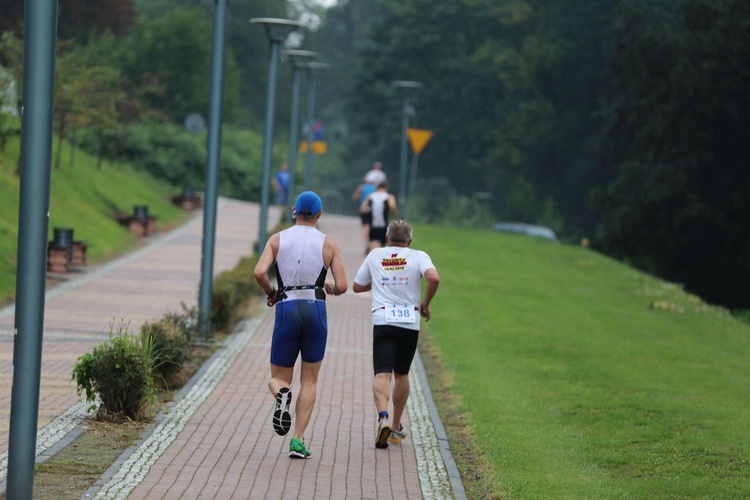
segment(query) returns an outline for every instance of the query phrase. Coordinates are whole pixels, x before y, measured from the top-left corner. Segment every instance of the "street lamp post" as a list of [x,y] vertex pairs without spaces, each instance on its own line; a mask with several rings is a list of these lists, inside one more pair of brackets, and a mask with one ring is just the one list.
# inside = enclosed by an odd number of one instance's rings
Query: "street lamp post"
[[213,287],[213,275],[217,211],[219,170],[223,115],[224,75],[227,35],[228,0],[217,0],[214,9],[211,56],[206,166],[203,208],[203,229],[201,263],[201,275],[199,287],[199,331],[202,342],[212,340],[211,319]]
[[314,62],[306,62],[299,65],[307,70],[307,115],[306,154],[306,162],[305,181],[304,185],[306,191],[312,188],[313,169],[312,171],[312,140],[313,132],[312,128],[314,119],[315,91],[315,81],[314,72],[328,69],[328,65],[324,63]]
[[414,81],[394,81],[393,86],[399,89],[403,89],[401,145],[400,154],[399,189],[398,202],[400,207],[403,207],[402,212],[405,216],[406,200],[407,166],[407,157],[408,153],[407,146],[407,133],[409,126],[409,116],[414,113],[410,103],[410,92],[419,89],[423,87],[422,83]]
[[316,52],[303,50],[284,50],[281,55],[288,57],[292,64],[293,77],[292,84],[291,119],[290,140],[288,156],[289,177],[286,221],[292,222],[292,212],[288,206],[290,201],[293,203],[295,199],[295,185],[296,165],[298,146],[298,132],[299,98],[301,82],[302,62],[313,59],[318,56]]
[[261,191],[261,207],[258,244],[258,253],[261,254],[266,243],[269,196],[270,169],[271,169],[274,114],[277,71],[281,44],[285,41],[289,34],[301,26],[300,22],[290,20],[271,18],[252,18],[249,23],[262,25],[265,29],[269,41],[270,51],[265,129],[263,156],[263,165]]
[[48,0],[26,0],[24,16],[25,25],[23,71],[23,106],[21,133],[21,157],[19,201],[16,288],[13,352],[13,371],[7,468],[7,499],[32,499],[37,435],[44,321],[45,277],[49,212],[53,122],[55,52],[57,18],[57,2]]

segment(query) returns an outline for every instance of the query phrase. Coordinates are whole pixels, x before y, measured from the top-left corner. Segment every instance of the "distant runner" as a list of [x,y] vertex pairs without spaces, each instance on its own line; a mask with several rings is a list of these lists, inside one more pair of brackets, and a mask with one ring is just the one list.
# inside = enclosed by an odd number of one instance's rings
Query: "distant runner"
[[386,242],[386,231],[389,220],[397,215],[397,205],[395,196],[388,192],[388,186],[387,182],[383,181],[378,186],[376,190],[367,197],[360,207],[360,214],[370,213],[370,218],[369,233],[368,237],[369,243],[369,250],[384,246]]

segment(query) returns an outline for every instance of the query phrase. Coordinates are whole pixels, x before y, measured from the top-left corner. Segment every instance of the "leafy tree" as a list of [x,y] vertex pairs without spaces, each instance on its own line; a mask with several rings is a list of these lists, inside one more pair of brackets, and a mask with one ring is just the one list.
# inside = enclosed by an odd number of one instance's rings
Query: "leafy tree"
[[[58,7],[58,39],[63,40],[73,39],[79,42],[84,42],[93,35],[103,33],[108,31],[118,36],[122,36],[136,21],[136,13],[133,0],[59,0]],[[0,32],[11,31],[21,36],[24,17],[24,3],[17,0],[0,0]]]
[[[542,0],[499,3],[487,0],[460,2],[413,0],[383,0],[379,6],[358,49],[347,94],[350,134],[349,163],[360,169],[375,155],[385,160],[387,165],[398,165],[398,145],[400,138],[400,96],[390,85],[393,80],[418,80],[425,86],[413,96],[416,112],[412,124],[435,130],[435,137],[421,159],[425,172],[449,179],[463,194],[473,198],[475,190],[494,192],[492,207],[497,218],[521,216],[528,222],[554,221],[559,226],[565,218],[571,236],[594,229],[595,217],[588,203],[588,187],[606,179],[598,147],[606,118],[597,114],[600,98],[609,94],[603,62],[606,35],[616,0],[571,5],[561,0]],[[516,196],[515,190],[525,185],[531,197]]]
[[81,42],[85,42],[93,36],[107,32],[111,32],[118,37],[124,36],[136,21],[136,12],[133,0],[60,0],[58,14],[58,37],[64,40],[71,39]]
[[8,140],[13,136],[20,134],[19,118],[6,111],[11,110],[17,110],[20,102],[22,81],[22,42],[11,31],[0,34],[0,151],[4,150]]
[[[287,6],[288,1],[246,0],[231,0],[228,23],[228,46],[231,51],[232,64],[238,72],[242,86],[238,93],[242,94],[234,101],[242,113],[229,114],[226,120],[235,121],[243,126],[252,128],[258,131],[263,129],[265,112],[269,51],[268,41],[264,30],[259,26],[249,24],[249,19],[256,17],[289,18],[290,10]],[[289,109],[290,84],[289,78],[282,78],[280,71],[277,86],[277,111]],[[278,130],[284,130],[289,112],[277,112]]]
[[740,0],[684,0],[667,9],[641,1],[625,5],[619,17],[616,32],[618,58],[611,68],[618,96],[607,111],[616,117],[608,136],[613,156],[621,165],[612,183],[596,197],[603,216],[598,242],[606,251],[686,286],[707,299],[730,307],[750,307],[750,237],[741,230],[750,207],[746,193],[750,188],[750,173],[744,166],[750,147],[750,105],[746,90],[750,84],[750,34],[746,28],[750,5]]
[[[181,123],[189,113],[197,112],[206,116],[208,107],[210,76],[211,38],[212,28],[208,13],[201,7],[181,7],[158,18],[142,20],[124,42],[120,53],[122,70],[131,82],[139,82],[144,75],[154,75],[165,92],[161,95],[153,95],[148,98],[148,104],[155,109],[161,110],[175,122]],[[239,75],[231,53],[227,57],[225,84],[225,108],[230,116],[238,99]]]
[[[228,2],[227,39],[228,44],[225,117],[227,121],[239,123],[262,131],[266,92],[268,51],[268,43],[265,33],[260,27],[249,25],[249,19],[255,17],[288,18],[292,12],[289,1],[247,0],[232,0]],[[204,45],[209,51],[212,32],[213,2],[206,0],[137,0],[138,9],[142,16],[142,21],[147,24],[156,19],[168,19],[178,11],[188,10],[196,18],[204,19],[199,26],[195,25],[193,29],[202,29],[205,36]],[[277,93],[279,109],[288,109],[288,82],[280,77]],[[288,113],[279,113],[278,119],[281,124],[285,123]],[[208,62],[203,75],[208,83]],[[152,68],[152,72],[159,73],[156,68]],[[202,112],[200,108],[190,110]],[[206,82],[206,103],[208,91]]]
[[[6,31],[0,34],[0,64],[5,68],[8,73],[8,78],[14,80],[16,85],[17,97],[20,100],[23,87],[23,40],[19,38],[11,31]],[[14,105],[17,103],[4,103]]]
[[93,130],[97,141],[97,167],[101,169],[101,164],[105,154],[108,142],[108,138],[114,134],[118,126],[118,120],[117,103],[123,99],[124,92],[122,88],[122,75],[118,70],[106,67],[92,67],[84,70],[80,78],[75,83],[75,92],[85,96],[83,101],[85,106],[76,116],[75,120],[83,126],[88,126]]
[[0,0],[0,12],[2,12],[2,16],[0,16],[0,33],[4,33],[8,32],[17,36],[22,35],[22,30],[24,18],[24,2],[20,2],[16,0]]

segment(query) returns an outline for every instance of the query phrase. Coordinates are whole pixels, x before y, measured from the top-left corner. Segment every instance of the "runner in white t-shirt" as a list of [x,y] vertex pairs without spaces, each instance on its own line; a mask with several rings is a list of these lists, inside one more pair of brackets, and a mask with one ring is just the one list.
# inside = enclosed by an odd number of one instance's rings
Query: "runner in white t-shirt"
[[371,184],[377,186],[382,183],[387,181],[387,177],[385,173],[382,169],[382,163],[377,161],[373,163],[373,168],[367,172],[363,180],[363,182]]
[[[409,396],[409,370],[417,347],[420,324],[420,316],[429,321],[431,316],[430,303],[439,285],[439,275],[428,254],[410,248],[413,230],[405,221],[397,220],[388,225],[386,236],[386,246],[372,250],[359,269],[353,282],[353,292],[372,291],[373,337],[373,361],[375,378],[373,384],[374,399],[378,414],[378,426],[375,444],[377,448],[388,448],[388,442],[398,444],[408,435],[400,422]],[[395,379],[392,395],[393,403],[393,420],[389,422],[388,406],[391,395],[391,379]],[[421,280],[424,276],[426,281],[425,296],[421,298]]]

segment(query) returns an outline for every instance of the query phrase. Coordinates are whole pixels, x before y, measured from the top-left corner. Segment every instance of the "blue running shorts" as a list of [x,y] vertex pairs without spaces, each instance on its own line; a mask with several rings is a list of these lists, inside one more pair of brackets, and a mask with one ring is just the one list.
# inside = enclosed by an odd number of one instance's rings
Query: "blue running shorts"
[[276,304],[274,329],[272,339],[270,360],[273,365],[284,367],[293,367],[299,353],[304,362],[313,363],[323,360],[327,339],[327,313],[325,301],[319,300],[284,300]]

